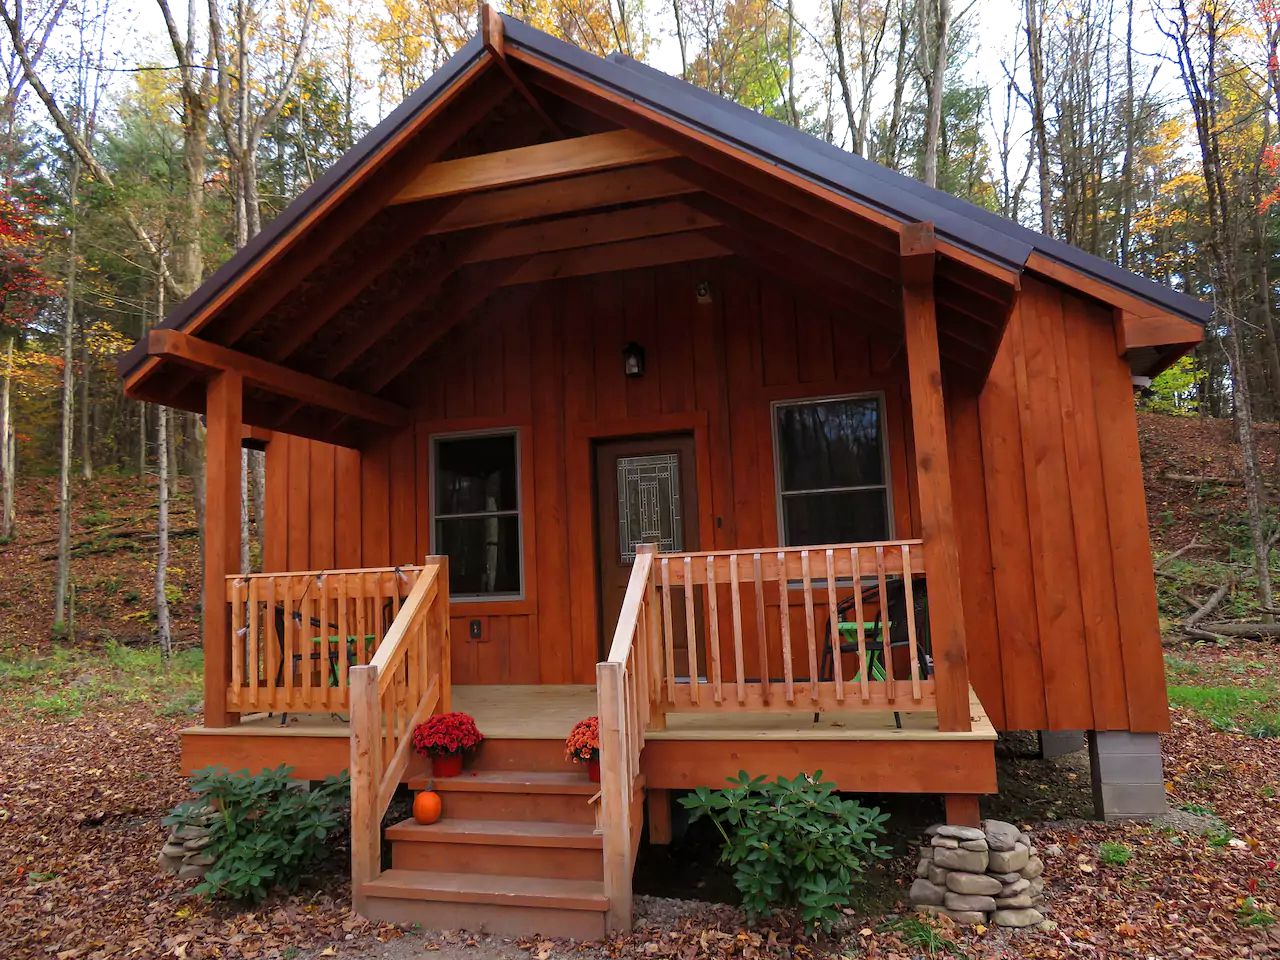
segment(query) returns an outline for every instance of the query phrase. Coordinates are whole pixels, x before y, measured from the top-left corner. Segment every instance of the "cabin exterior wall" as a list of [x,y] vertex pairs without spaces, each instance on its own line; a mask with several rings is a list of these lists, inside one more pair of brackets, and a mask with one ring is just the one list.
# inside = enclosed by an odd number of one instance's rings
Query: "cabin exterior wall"
[[[895,537],[918,535],[909,403],[901,341],[856,316],[844,323],[835,310],[730,259],[573,279],[505,291],[438,346],[422,380],[424,398],[415,428],[354,451],[280,435],[269,444],[265,570],[321,569],[417,562],[430,551],[429,452],[433,434],[515,426],[520,438],[525,594],[518,600],[452,603],[453,672],[456,683],[591,683],[599,656],[591,445],[599,437],[691,431],[695,436],[703,550],[779,544],[771,416],[774,401],[879,391],[885,398]],[[1136,428],[1127,363],[1118,355],[1111,311],[1028,275],[991,374],[980,394],[948,382],[947,403],[971,681],[998,729],[1168,729]],[[630,340],[646,347],[646,375],[630,380],[623,375],[621,348]],[[697,289],[705,281],[712,302],[698,303]],[[480,640],[470,638],[470,621],[480,620]]]
[[[452,607],[454,683],[594,683],[599,650],[591,454],[594,439],[690,431],[695,437],[700,547],[710,551],[779,543],[771,418],[774,401],[879,392],[884,398],[894,537],[916,536],[916,500],[905,362],[900,344],[868,324],[839,322],[837,311],[730,261],[718,260],[559,281],[498,296],[436,348],[422,380],[427,393],[415,428],[356,452],[279,434],[267,447],[268,505],[264,568],[270,571],[414,563],[430,552],[429,454],[432,435],[512,427],[519,431],[525,593],[520,600],[453,601]],[[622,347],[633,340],[647,349],[644,377],[624,377]],[[712,302],[698,303],[698,284],[707,283]],[[471,620],[480,620],[481,640],[469,638]]]

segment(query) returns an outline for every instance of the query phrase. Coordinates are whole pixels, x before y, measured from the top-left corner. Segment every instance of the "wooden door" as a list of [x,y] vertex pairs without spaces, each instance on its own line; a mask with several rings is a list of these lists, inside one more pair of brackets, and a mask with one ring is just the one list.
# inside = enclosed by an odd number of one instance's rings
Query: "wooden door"
[[[603,656],[611,643],[635,556],[635,549],[641,543],[657,543],[661,552],[698,550],[698,506],[693,435],[684,433],[639,439],[630,438],[597,443],[595,451],[598,587],[600,618],[600,651]],[[674,632],[677,639],[677,666],[685,662],[683,614]]]

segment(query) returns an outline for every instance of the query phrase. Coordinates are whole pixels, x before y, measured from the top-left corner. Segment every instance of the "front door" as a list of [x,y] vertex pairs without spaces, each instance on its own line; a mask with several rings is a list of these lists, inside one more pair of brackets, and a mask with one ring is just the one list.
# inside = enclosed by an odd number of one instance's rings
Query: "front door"
[[[595,450],[598,579],[600,603],[600,649],[602,656],[610,647],[638,545],[655,542],[662,553],[698,550],[698,509],[693,436],[686,433],[639,439],[623,439],[597,443]],[[685,634],[682,616],[675,632],[679,648]],[[678,653],[677,664],[685,659]]]

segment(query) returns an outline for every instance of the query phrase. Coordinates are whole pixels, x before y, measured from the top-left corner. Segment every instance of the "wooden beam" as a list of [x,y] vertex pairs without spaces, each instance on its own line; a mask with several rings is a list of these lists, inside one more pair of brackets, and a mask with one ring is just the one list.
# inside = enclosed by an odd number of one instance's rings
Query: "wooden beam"
[[231,677],[231,642],[226,577],[239,571],[240,549],[241,440],[243,433],[243,400],[244,384],[240,374],[232,370],[220,370],[208,381],[205,408],[206,425],[206,518],[204,544],[204,609],[202,626],[204,657],[204,726],[214,728],[231,726],[238,722],[238,716],[227,711],[227,692]]
[[539,183],[466,196],[460,206],[444,216],[430,228],[429,233],[445,233],[619,205],[667,198],[696,192],[697,188],[670,171],[658,166],[648,166],[584,175],[573,179]]
[[1118,310],[1118,346],[1122,354],[1129,350],[1147,347],[1174,346],[1188,346],[1203,342],[1204,331],[1201,326],[1191,321],[1165,313],[1150,315],[1141,315],[1125,310]]
[[902,239],[903,314],[922,539],[924,544],[939,728],[944,731],[970,730],[969,691],[965,626],[950,473],[946,412],[943,394],[933,282],[936,253],[932,224],[924,223],[905,228]]
[[570,277],[626,270],[658,265],[726,256],[733,252],[721,243],[701,233],[692,232],[659,237],[654,237],[532,256],[503,281],[504,285],[535,283]]
[[[230,372],[261,389],[308,404],[328,409],[364,421],[387,426],[403,426],[410,421],[409,412],[395,404],[265,360],[196,338],[176,330],[154,329],[148,333],[148,353],[219,373]],[[237,431],[236,440],[238,446],[240,435]]]
[[575,217],[513,226],[492,234],[470,251],[463,262],[471,263],[544,253],[649,237],[688,232],[720,225],[715,218],[695,210],[678,201],[667,201],[661,203]]
[[403,203],[511,186],[642,164],[674,156],[670,149],[633,130],[625,129],[434,163],[427,166],[394,196],[392,203]]

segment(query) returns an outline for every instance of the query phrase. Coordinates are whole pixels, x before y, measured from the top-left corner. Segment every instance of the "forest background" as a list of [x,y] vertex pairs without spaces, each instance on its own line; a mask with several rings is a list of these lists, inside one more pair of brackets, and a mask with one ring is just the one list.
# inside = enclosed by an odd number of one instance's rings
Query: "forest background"
[[[1260,425],[1280,419],[1280,332],[1277,327],[1280,238],[1280,11],[1271,0],[969,0],[507,0],[505,12],[601,55],[617,49],[778,120],[1214,304],[1205,342],[1141,393],[1139,403],[1162,412],[1231,418],[1240,449],[1248,534],[1239,575],[1251,603],[1242,615],[1265,632],[1275,629],[1271,555],[1278,529],[1255,444]],[[105,472],[143,477],[154,487],[156,576],[151,620],[162,648],[169,650],[171,591],[167,589],[170,496],[190,484],[197,531],[203,528],[203,436],[198,417],[123,398],[114,360],[476,33],[477,5],[468,0],[133,0],[0,0],[0,422],[0,544],[24,536],[13,499],[17,476],[57,476],[57,581],[47,623],[55,637],[72,630],[75,577],[71,536],[75,486]],[[254,567],[264,479],[260,455],[245,453],[244,568]]]

